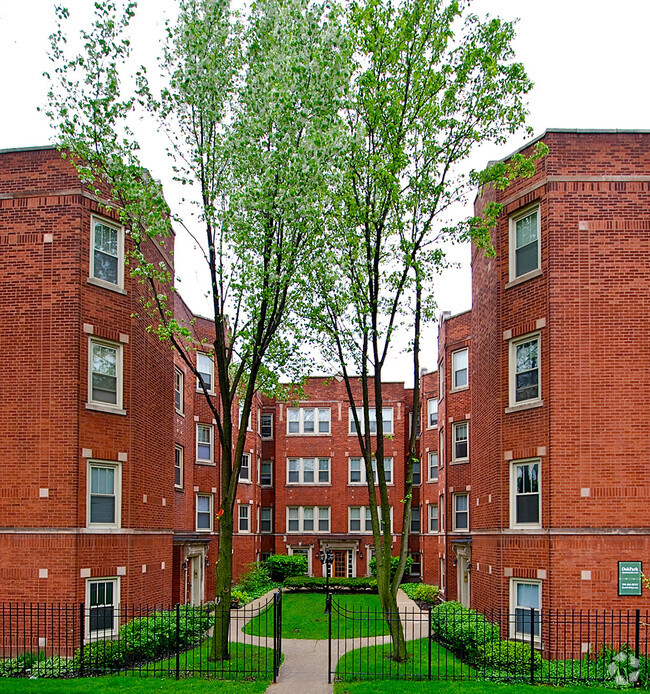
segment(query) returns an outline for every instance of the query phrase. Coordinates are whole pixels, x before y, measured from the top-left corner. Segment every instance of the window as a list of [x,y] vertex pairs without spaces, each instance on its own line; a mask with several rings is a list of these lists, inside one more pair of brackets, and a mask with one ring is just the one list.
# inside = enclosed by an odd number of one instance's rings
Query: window
[[94,339],[89,339],[89,387],[88,400],[91,405],[110,411],[122,408],[122,345]]
[[410,526],[410,533],[420,533],[420,509],[419,505],[411,507]]
[[439,511],[439,529],[441,532],[444,531],[445,511],[445,503],[444,494],[439,495],[439,505],[438,503]]
[[437,427],[438,421],[438,401],[436,398],[432,398],[427,401],[428,416],[427,423],[428,428],[433,428]]
[[272,482],[272,465],[271,461],[267,460],[262,460],[260,468],[260,486],[271,486]]
[[413,475],[413,485],[421,485],[421,465],[420,460],[413,460],[413,465],[412,469]]
[[329,484],[330,480],[330,458],[289,458],[287,462],[287,484]]
[[453,437],[453,461],[468,460],[468,422],[460,422],[458,423],[454,423],[452,427]]
[[213,426],[204,424],[196,424],[196,437],[197,441],[196,458],[197,462],[213,464]]
[[287,507],[287,532],[329,532],[330,524],[330,507],[298,506],[300,507]]
[[250,510],[250,506],[247,504],[240,504],[239,507],[238,521],[239,519],[238,526],[239,532],[247,533],[249,532]]
[[294,556],[304,556],[307,560],[307,566],[306,575],[312,576],[311,559],[311,549],[306,547],[302,547],[289,547],[289,555]]
[[90,275],[93,281],[109,288],[123,289],[123,270],[124,266],[123,255],[124,232],[122,227],[93,217],[92,222],[92,235],[90,269]]
[[[382,408],[382,422],[384,435],[393,435],[393,407]],[[377,434],[377,427],[376,408],[369,408],[369,426],[371,434]],[[349,408],[349,434],[357,434],[356,425],[352,408]],[[364,417],[363,408],[356,408],[356,412],[361,428],[361,433],[364,434]]]
[[213,498],[211,494],[196,494],[196,531],[212,531],[213,527],[213,512],[212,508],[213,502]]
[[[349,532],[364,533],[372,533],[371,509],[369,507],[363,506],[358,507],[349,507]],[[390,511],[390,532],[393,533],[393,510],[391,506]],[[377,509],[379,516],[380,522],[381,524],[381,508]]]
[[[197,351],[197,370],[202,378],[205,385],[206,392],[211,393],[213,392],[214,364],[212,357],[206,354]],[[197,376],[197,391],[204,391],[200,380]]]
[[86,604],[87,608],[86,631],[87,638],[107,638],[116,635],[119,627],[119,619],[117,610],[120,600],[120,587],[119,578],[104,578],[98,579],[86,580]]
[[535,640],[539,641],[541,633],[541,619],[540,615],[541,601],[541,583],[537,581],[532,581],[516,579],[512,579],[510,587],[511,593],[511,622],[510,626],[511,638],[530,638],[532,627]]
[[440,567],[440,577],[439,575],[440,580],[439,582],[440,586],[440,590],[444,593],[445,589],[445,558],[441,556],[439,561]]
[[115,463],[100,461],[89,461],[87,476],[87,525],[92,526],[119,528],[121,517],[121,467],[119,463]]
[[330,434],[331,426],[331,408],[287,408],[287,433],[308,435],[319,434]]
[[444,442],[445,440],[444,429],[440,429],[439,436],[439,467],[441,470],[444,466],[445,457],[444,456]]
[[510,281],[523,276],[540,268],[540,222],[539,207],[513,216],[510,220]]
[[445,365],[444,360],[441,360],[439,367],[439,399],[443,398],[445,394],[445,381],[444,377]]
[[179,414],[183,414],[184,410],[184,400],[183,396],[184,382],[184,376],[183,372],[178,369],[175,369],[174,391],[175,405],[175,409]]
[[251,482],[251,455],[248,453],[243,453],[241,458],[241,462],[239,476],[239,482]]
[[429,514],[429,532],[434,533],[439,531],[439,513],[438,504],[429,504],[428,508]]
[[262,439],[266,439],[268,440],[273,439],[273,413],[261,413],[261,426],[260,431]]
[[468,387],[468,349],[464,349],[452,353],[452,389],[460,389]]
[[421,574],[421,557],[420,552],[410,552],[409,555],[412,561],[409,574],[410,576],[419,577]]
[[[349,459],[349,484],[367,484],[365,462],[363,458],[354,457]],[[393,459],[390,457],[384,457],[384,468],[386,483],[392,485],[392,477]],[[374,458],[372,460],[372,467],[374,475],[374,483],[378,484],[377,464]]]
[[540,335],[534,335],[510,342],[510,406],[540,400]]
[[541,503],[540,484],[539,474],[540,470],[540,460],[514,462],[512,466],[511,493],[511,526],[540,527],[541,521],[540,507]]
[[260,533],[272,533],[272,507],[260,507]]
[[174,473],[174,481],[175,487],[179,488],[183,488],[183,466],[184,450],[182,446],[176,445],[175,448]]
[[438,455],[437,451],[430,451],[428,454],[428,481],[438,481]]
[[453,494],[454,506],[454,516],[453,529],[457,531],[465,530],[469,530],[469,494],[465,493]]
[[[416,420],[416,438],[419,438],[421,434],[421,421],[419,413]],[[413,424],[413,415],[412,411],[409,415],[409,436],[411,432]]]

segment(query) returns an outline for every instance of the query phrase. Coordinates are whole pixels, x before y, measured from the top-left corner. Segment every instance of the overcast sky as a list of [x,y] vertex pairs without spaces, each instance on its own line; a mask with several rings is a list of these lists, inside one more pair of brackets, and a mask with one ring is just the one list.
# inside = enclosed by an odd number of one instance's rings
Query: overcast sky
[[[479,16],[487,13],[507,19],[519,18],[515,48],[536,86],[529,98],[530,114],[529,123],[537,135],[550,128],[609,129],[650,129],[650,98],[648,91],[650,0],[620,0],[615,3],[598,0],[475,0],[471,7]],[[48,68],[48,36],[54,28],[54,3],[47,0],[0,0],[0,59],[3,102],[0,112],[0,149],[44,145],[52,141],[48,120],[35,109],[44,102],[47,84],[41,73]],[[158,49],[164,18],[172,15],[176,3],[172,0],[141,0],[132,34],[140,61],[152,63]],[[437,282],[436,294],[439,308],[457,313],[471,307],[471,284],[468,247],[454,247],[450,256],[462,265],[459,269],[447,271]],[[192,309],[201,314],[207,311],[202,282],[191,259],[192,243],[179,234],[176,257],[181,293]],[[500,159],[523,144],[527,138],[519,134],[502,147],[483,146],[471,164],[478,168],[491,159]],[[174,194],[157,147],[152,143],[143,161],[164,184],[168,199],[174,204]],[[423,367],[435,368],[437,327],[427,329],[422,358]],[[93,0],[68,0],[71,16],[81,22],[90,15]],[[408,357],[392,361],[391,380],[409,379]]]

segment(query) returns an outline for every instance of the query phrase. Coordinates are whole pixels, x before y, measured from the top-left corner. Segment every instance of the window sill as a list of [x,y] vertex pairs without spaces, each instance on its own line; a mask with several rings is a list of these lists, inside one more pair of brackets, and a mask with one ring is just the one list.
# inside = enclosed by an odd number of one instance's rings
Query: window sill
[[308,483],[294,482],[286,482],[285,486],[288,487],[332,487],[331,482],[312,482]]
[[[348,482],[348,486],[354,487],[358,487],[367,488],[367,482]],[[385,486],[390,487],[394,486],[394,482],[390,482]],[[375,483],[375,488],[379,487],[379,482]]]
[[465,464],[469,463],[469,458],[464,458],[462,459],[452,460],[448,462],[451,465]]
[[175,410],[176,414],[182,417],[185,417],[185,413],[181,411],[177,410]]
[[216,466],[216,463],[214,462],[204,461],[200,460],[196,460],[195,463],[196,465],[209,466]]
[[267,484],[259,484],[260,488],[265,489],[269,489],[273,488],[272,482]]
[[[394,437],[394,433],[392,432],[384,432],[383,435],[385,437]],[[355,433],[349,432],[348,436],[352,436],[356,437],[358,433],[354,432]],[[372,437],[376,437],[378,433],[374,432],[371,432],[370,436]]]
[[238,482],[240,484],[252,485],[252,480],[248,479],[239,479]]
[[[197,394],[201,394],[205,395],[206,394],[210,396],[214,396],[216,392],[212,390],[206,391],[199,387],[197,387],[196,392]],[[233,421],[233,425],[235,424]]]
[[185,490],[184,487],[176,485],[175,486],[175,491],[178,492],[184,493]]
[[461,392],[469,390],[469,384],[464,386],[450,389],[449,392],[451,394],[459,392]]
[[[285,434],[288,438],[305,436],[306,437],[327,437],[331,436],[331,433],[326,433],[320,432],[314,433],[310,432],[306,433],[296,432],[295,432]],[[266,440],[273,440],[271,439],[263,439]]]
[[541,400],[536,400],[522,403],[505,408],[504,413],[508,414],[537,408],[542,407],[544,404],[543,400],[539,399]]
[[114,406],[98,404],[94,403],[86,403],[85,408],[88,410],[120,415],[124,417],[127,413],[126,410]]
[[434,425],[432,425],[427,427],[427,431],[433,431],[438,429],[437,423]]
[[124,289],[118,286],[97,278],[91,277],[87,277],[87,283],[91,285],[105,289],[123,295],[127,295],[127,291]]
[[274,440],[272,436],[270,437],[261,436],[261,440],[264,441],[272,441]]
[[510,525],[510,530],[517,531],[534,531],[543,529],[541,524],[521,524],[519,525],[513,524]]
[[542,272],[540,267],[525,274],[513,279],[506,283],[504,289],[508,289],[512,287],[517,286],[531,279],[541,276]]

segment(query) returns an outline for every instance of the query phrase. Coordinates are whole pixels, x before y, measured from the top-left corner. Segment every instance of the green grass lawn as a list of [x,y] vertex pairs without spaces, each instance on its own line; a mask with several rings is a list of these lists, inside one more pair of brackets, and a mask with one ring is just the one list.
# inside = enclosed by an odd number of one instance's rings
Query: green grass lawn
[[139,678],[115,676],[111,677],[86,678],[63,680],[41,679],[37,680],[4,678],[0,679],[0,694],[119,694],[123,692],[131,694],[262,694],[268,688],[268,682],[251,682],[245,681],[227,682],[194,678],[180,680],[153,678]]
[[534,686],[519,684],[506,685],[482,682],[466,681],[443,681],[427,682],[390,681],[354,682],[339,682],[334,684],[334,694],[550,694],[551,692],[559,694],[595,694],[613,691],[613,690],[599,687],[570,685],[564,687]]
[[[296,593],[287,593],[283,595],[282,622],[282,637],[289,639],[328,639],[328,615],[324,614],[325,598],[324,594]],[[372,620],[363,619],[357,620],[339,618],[333,612],[332,619],[332,630],[333,638],[346,638],[384,635],[389,632],[382,619]],[[349,608],[369,610],[372,615],[380,606],[378,596],[369,594],[346,594],[334,596],[337,602]],[[268,614],[270,607],[258,617],[252,620],[244,629],[245,633],[260,636],[272,636],[273,621]]]

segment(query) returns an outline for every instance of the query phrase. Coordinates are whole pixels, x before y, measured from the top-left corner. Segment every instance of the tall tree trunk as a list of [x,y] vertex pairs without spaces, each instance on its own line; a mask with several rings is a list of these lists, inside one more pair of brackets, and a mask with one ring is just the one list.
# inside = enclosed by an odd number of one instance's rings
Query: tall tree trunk
[[405,662],[408,658],[403,626],[399,613],[396,598],[396,594],[392,591],[390,575],[391,569],[391,558],[390,543],[388,543],[385,550],[382,546],[377,554],[382,554],[381,569],[378,555],[377,570],[377,584],[380,603],[384,618],[388,626],[392,645],[391,659],[397,662]]
[[229,659],[229,635],[231,600],[232,567],[233,527],[232,513],[225,512],[221,518],[220,525],[218,559],[216,569],[216,595],[215,599],[216,607],[214,633],[208,660],[213,661],[220,661]]

